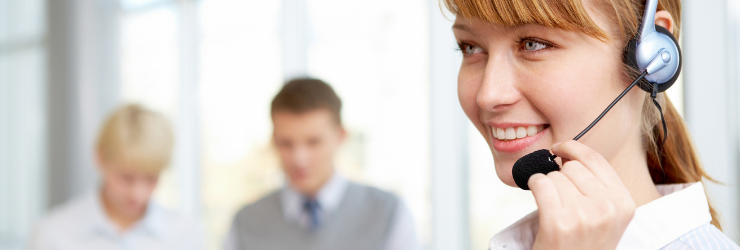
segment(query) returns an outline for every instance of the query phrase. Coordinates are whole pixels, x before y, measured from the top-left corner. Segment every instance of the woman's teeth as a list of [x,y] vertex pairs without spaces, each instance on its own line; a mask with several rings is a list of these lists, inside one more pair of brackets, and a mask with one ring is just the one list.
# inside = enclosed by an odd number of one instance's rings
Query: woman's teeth
[[493,135],[497,139],[506,141],[507,140],[511,140],[523,138],[530,136],[533,136],[543,130],[545,126],[543,125],[536,126],[530,126],[526,127],[522,126],[518,127],[511,127],[503,129],[504,128],[494,128]]

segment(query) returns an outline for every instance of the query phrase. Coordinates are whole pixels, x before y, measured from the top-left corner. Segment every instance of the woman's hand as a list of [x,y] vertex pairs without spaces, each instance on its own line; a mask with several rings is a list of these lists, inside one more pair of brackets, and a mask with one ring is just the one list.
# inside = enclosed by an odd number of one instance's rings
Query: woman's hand
[[598,153],[592,149],[578,142],[571,140],[555,146],[552,151],[564,161],[560,171],[555,171],[546,175],[536,174],[530,177],[528,184],[535,197],[539,212],[540,224],[533,249],[615,249],[625,230],[632,218],[636,206],[627,189],[609,163]]

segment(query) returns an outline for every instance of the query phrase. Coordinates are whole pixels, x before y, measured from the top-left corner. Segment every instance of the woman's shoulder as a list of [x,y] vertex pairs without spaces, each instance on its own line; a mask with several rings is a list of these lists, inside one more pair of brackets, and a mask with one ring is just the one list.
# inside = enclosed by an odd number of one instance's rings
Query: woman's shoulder
[[45,214],[36,221],[28,243],[28,249],[47,249],[52,246],[58,246],[80,237],[74,237],[81,235],[91,223],[91,218],[94,196],[90,191],[84,194],[74,197],[60,204],[54,206]]
[[740,247],[725,235],[716,227],[710,223],[706,223],[688,232],[661,249],[665,250],[678,249],[727,249],[738,250]]
[[90,214],[94,208],[94,196],[93,192],[88,192],[74,197],[60,204],[53,206],[52,209],[37,221],[37,226],[54,228],[61,227],[63,232],[69,230],[63,230],[64,226],[79,224],[80,222],[90,218]]

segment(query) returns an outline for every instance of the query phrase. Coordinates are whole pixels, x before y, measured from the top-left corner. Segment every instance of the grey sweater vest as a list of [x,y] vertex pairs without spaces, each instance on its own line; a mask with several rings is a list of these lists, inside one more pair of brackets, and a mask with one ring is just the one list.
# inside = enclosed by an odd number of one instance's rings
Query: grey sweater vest
[[320,228],[312,231],[284,219],[282,212],[279,191],[274,192],[258,201],[247,206],[237,213],[234,220],[235,229],[239,238],[239,248],[243,250],[291,250],[295,249],[310,250],[383,250],[387,241],[388,235],[396,215],[398,200],[394,195],[369,187],[356,184],[349,182],[343,197],[337,209],[325,217]]

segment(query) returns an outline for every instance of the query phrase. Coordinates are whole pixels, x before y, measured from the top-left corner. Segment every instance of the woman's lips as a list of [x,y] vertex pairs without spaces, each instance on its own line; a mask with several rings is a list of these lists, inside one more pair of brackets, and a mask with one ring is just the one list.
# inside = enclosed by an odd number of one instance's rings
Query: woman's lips
[[520,151],[532,145],[540,139],[549,128],[549,126],[545,126],[545,128],[534,135],[512,140],[501,140],[496,138],[493,134],[496,128],[490,127],[489,131],[489,135],[492,140],[493,147],[496,151],[510,153],[515,153]]

